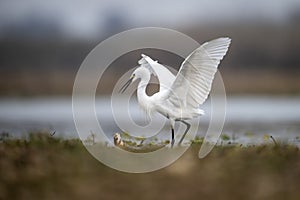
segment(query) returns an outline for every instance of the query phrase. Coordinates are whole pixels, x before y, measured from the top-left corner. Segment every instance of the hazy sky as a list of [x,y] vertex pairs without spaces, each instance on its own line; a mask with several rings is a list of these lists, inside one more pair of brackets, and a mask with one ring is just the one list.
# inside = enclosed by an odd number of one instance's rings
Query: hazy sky
[[65,32],[76,34],[80,36],[96,34],[103,29],[105,29],[110,18],[121,20],[133,26],[162,26],[171,28],[181,26],[187,26],[192,24],[236,22],[244,19],[251,20],[272,20],[280,23],[285,21],[289,16],[289,12],[294,9],[300,10],[300,0],[205,0],[192,0],[188,1],[160,0],[143,1],[139,0],[123,0],[119,1],[113,0],[50,0],[0,0],[0,29],[5,24],[10,24],[17,23],[31,16],[43,16],[47,19],[53,19],[61,24]]

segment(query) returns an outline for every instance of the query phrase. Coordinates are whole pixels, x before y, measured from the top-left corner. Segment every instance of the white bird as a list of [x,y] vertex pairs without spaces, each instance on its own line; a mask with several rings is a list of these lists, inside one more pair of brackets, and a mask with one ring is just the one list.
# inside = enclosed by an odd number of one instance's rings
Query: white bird
[[[168,118],[171,124],[172,134],[171,146],[173,146],[175,141],[174,136],[174,129],[175,121],[179,121],[185,124],[187,127],[178,144],[180,145],[190,128],[190,124],[184,120],[191,119],[200,116],[204,114],[204,111],[198,107],[204,103],[208,96],[211,89],[213,79],[219,64],[227,52],[231,41],[231,38],[219,38],[205,43],[195,50],[184,60],[176,77],[164,66],[153,60],[148,56],[142,54],[142,59],[137,62],[141,65],[132,74],[130,78],[120,90],[123,93],[130,84],[140,78],[137,91],[137,97],[139,105],[145,110],[148,115],[157,112]],[[160,86],[159,91],[151,96],[146,95],[146,87],[150,80],[151,74],[158,77]]]

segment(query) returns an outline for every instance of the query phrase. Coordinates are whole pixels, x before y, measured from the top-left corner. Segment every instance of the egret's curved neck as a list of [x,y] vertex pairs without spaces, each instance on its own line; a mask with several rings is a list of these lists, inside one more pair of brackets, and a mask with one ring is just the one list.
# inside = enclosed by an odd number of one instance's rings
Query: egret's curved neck
[[146,88],[150,80],[150,74],[147,74],[147,76],[142,77],[138,85],[137,94],[138,101],[140,105],[146,109],[149,107],[150,97],[146,93]]

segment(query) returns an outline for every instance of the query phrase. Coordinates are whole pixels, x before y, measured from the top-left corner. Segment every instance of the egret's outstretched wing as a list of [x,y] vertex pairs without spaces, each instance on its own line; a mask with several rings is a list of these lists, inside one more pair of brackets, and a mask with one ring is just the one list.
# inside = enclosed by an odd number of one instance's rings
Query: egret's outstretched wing
[[179,106],[184,105],[193,108],[197,108],[206,100],[211,89],[212,82],[218,66],[220,62],[226,53],[230,44],[231,40],[230,38],[219,38],[205,43],[191,53],[185,60],[182,64],[180,69],[173,84],[172,84],[168,99],[175,105]]
[[156,61],[152,60],[150,57],[143,54],[142,53],[142,58],[138,63],[142,66],[147,68],[151,73],[152,74],[158,78],[160,84],[160,88],[159,91],[165,90],[170,88],[173,83],[175,79],[175,76],[164,66],[160,64]]

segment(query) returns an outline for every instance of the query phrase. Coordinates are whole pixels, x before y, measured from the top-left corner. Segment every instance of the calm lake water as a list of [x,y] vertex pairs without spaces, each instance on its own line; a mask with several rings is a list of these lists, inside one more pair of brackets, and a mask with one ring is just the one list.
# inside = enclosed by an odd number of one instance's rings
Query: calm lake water
[[[300,96],[293,97],[279,96],[235,96],[227,98],[227,103],[226,120],[223,132],[231,137],[234,137],[237,141],[242,143],[253,142],[262,138],[264,134],[269,134],[281,140],[294,141],[299,143],[300,131]],[[24,99],[4,98],[0,99],[0,132],[8,132],[17,137],[21,137],[32,131],[56,131],[56,136],[71,137],[78,137],[73,119],[71,98],[64,98],[60,97],[52,98],[45,98]],[[114,121],[111,109],[110,97],[98,97],[96,101],[96,110],[99,122],[110,139],[114,132],[121,131]],[[138,124],[147,124],[143,113],[139,109],[135,100],[130,107],[132,119]],[[203,135],[208,126],[209,118],[210,103],[208,100],[202,107],[208,114],[200,118],[201,121],[199,135]],[[159,121],[161,116],[157,116],[153,118]],[[81,109],[84,109],[84,105]]]

